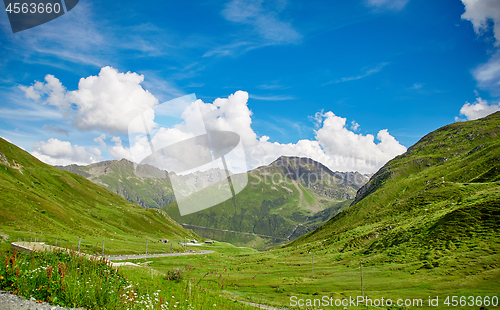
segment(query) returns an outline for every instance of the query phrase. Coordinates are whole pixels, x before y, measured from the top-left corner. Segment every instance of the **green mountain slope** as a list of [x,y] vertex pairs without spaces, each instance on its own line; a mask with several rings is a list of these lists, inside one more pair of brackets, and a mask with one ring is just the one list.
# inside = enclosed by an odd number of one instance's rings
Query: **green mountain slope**
[[497,268],[500,258],[500,111],[482,119],[466,122],[457,122],[441,128],[425,136],[405,153],[390,161],[373,176],[370,181],[359,190],[352,206],[334,217],[318,229],[290,243],[288,247],[300,252],[338,253],[338,260],[361,255],[366,263],[389,262],[421,262],[421,268],[444,267],[447,271],[456,268],[467,268],[469,272]]
[[159,210],[146,210],[99,186],[78,175],[57,169],[41,162],[26,152],[0,138],[0,188],[2,195],[0,202],[0,229],[4,235],[11,235],[11,241],[23,238],[53,239],[58,237],[60,241],[81,237],[87,240],[94,238],[109,238],[115,241],[120,240],[132,242],[138,238],[143,240],[147,237],[156,239],[163,238],[170,238],[181,239],[185,237],[194,238],[195,234],[183,228],[171,219],[163,212]]
[[[91,181],[124,198],[145,208],[160,208],[175,201],[175,199],[169,179],[161,178],[140,178],[136,176],[133,163],[125,159],[119,161],[115,160],[106,161],[93,164],[86,166],[71,165],[67,166],[55,166],[57,168],[79,174]],[[160,173],[160,170],[153,167],[149,167],[153,176],[155,172]]]
[[[357,189],[367,181],[367,177],[357,173],[349,173],[333,172],[319,163],[307,158],[289,157],[282,156],[270,165],[261,167],[248,172],[248,185],[235,197],[236,210],[231,199],[207,209],[181,217],[175,202],[163,209],[175,220],[194,230],[200,236],[228,242],[238,245],[247,245],[260,249],[275,245],[292,240],[315,228],[338,212],[341,207],[345,207],[345,201],[353,198]],[[308,221],[313,218],[314,222],[309,225]],[[315,217],[318,212],[322,212],[320,216]]]

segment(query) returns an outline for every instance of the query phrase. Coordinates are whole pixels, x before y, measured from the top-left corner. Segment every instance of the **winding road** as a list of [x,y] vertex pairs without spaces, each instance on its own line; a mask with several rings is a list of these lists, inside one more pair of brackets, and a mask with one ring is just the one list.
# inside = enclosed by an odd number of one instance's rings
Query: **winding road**
[[214,251],[208,250],[202,250],[201,252],[197,253],[174,253],[152,254],[131,255],[117,256],[106,257],[107,260],[114,261],[124,260],[137,259],[153,258],[162,257],[177,256],[198,255],[209,254],[214,253]]

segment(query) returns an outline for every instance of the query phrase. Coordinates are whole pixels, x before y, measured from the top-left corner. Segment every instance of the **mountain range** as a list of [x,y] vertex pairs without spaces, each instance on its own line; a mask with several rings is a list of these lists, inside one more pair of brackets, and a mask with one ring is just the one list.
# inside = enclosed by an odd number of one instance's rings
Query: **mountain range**
[[[125,198],[146,208],[161,208],[176,221],[195,231],[200,236],[233,243],[239,245],[250,245],[257,248],[263,248],[290,240],[316,228],[350,203],[359,188],[368,181],[369,176],[354,172],[334,172],[316,161],[306,158],[282,156],[269,165],[257,168],[247,172],[248,184],[235,198],[236,210],[231,199],[208,209],[184,216],[180,215],[170,181],[161,170],[151,166],[137,167],[142,170],[148,169],[148,175],[159,175],[155,178],[144,178],[137,174],[133,163],[125,159],[108,161],[82,166],[73,165],[57,168],[76,173],[105,188]],[[200,190],[209,184],[213,184],[226,179],[225,171],[219,168],[179,176],[187,189]]]

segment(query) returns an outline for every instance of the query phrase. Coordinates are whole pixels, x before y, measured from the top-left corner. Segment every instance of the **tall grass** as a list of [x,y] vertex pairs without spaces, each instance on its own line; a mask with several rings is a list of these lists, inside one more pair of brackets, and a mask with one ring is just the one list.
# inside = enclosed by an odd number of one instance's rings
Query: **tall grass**
[[74,252],[50,251],[27,253],[9,250],[0,254],[0,258],[3,263],[0,273],[0,289],[8,290],[18,295],[67,307],[83,307],[87,309],[129,309],[210,309],[214,307],[221,309],[247,309],[247,306],[225,297],[220,294],[222,287],[214,283],[208,288],[191,282],[183,273],[190,270],[174,269],[166,275],[160,274],[149,269],[136,267],[128,268],[115,268],[106,260],[99,258],[93,258],[89,259],[78,255]]

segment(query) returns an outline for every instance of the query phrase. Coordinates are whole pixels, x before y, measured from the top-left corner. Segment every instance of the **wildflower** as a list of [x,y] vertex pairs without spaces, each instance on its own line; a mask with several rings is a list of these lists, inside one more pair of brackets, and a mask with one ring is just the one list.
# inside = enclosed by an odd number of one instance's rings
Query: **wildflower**
[[47,276],[50,282],[52,275],[53,269],[52,267],[48,267],[46,273],[47,271]]

